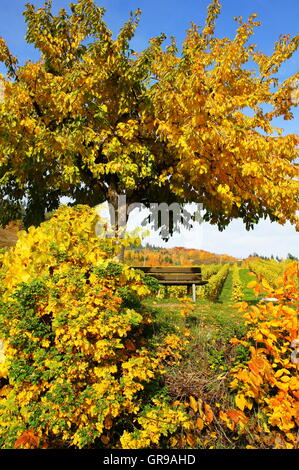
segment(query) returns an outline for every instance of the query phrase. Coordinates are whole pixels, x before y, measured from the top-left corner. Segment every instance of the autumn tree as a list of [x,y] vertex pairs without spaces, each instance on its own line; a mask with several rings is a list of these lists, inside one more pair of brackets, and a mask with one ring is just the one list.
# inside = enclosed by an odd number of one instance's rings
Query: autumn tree
[[7,76],[2,78],[5,98],[0,106],[0,197],[19,214],[21,205],[25,205],[25,225],[37,224],[45,218],[45,212],[58,208],[62,197],[67,197],[75,204],[88,204],[92,206],[108,200],[116,207],[117,194],[126,194],[128,204],[140,202],[147,206],[152,202],[199,202],[204,204],[205,212],[204,218],[222,229],[234,218],[240,217],[249,229],[263,216],[283,224],[288,220],[298,228],[298,167],[295,162],[298,155],[298,134],[284,135],[272,125],[275,118],[293,119],[292,108],[299,100],[292,100],[297,74],[280,83],[277,76],[280,66],[297,51],[299,37],[282,36],[275,44],[273,53],[269,56],[260,52],[249,41],[259,23],[253,14],[245,23],[241,18],[234,38],[216,38],[215,23],[220,11],[219,0],[213,0],[209,7],[205,25],[201,28],[192,23],[180,52],[173,38],[166,47],[164,35],[151,39],[147,48],[138,53],[131,49],[130,42],[138,25],[140,10],[133,14],[114,39],[103,19],[104,11],[91,0],[79,0],[71,5],[69,11],[62,9],[55,17],[49,0],[39,9],[28,3],[24,14],[27,25],[26,40],[41,52],[40,60],[20,65],[2,38],[0,44],[0,58],[7,68]]

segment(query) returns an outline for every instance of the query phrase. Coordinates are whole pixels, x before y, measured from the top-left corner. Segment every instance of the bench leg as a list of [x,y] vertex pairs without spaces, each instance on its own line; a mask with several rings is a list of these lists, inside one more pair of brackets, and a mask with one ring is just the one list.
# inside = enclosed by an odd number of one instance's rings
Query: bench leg
[[192,286],[191,285],[187,285],[187,295],[192,295]]
[[192,294],[193,302],[196,303],[196,285],[194,284],[192,284]]

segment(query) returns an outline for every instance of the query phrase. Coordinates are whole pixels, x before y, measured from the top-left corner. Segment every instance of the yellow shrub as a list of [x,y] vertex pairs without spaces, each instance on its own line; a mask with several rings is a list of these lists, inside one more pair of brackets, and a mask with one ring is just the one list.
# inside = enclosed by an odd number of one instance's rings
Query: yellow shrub
[[226,265],[221,266],[219,270],[215,274],[210,277],[209,278],[209,282],[203,287],[201,292],[201,296],[210,300],[216,300],[219,296],[221,293],[223,286],[228,274],[229,270],[229,264],[224,264]]
[[[235,399],[237,407],[246,414],[253,424],[248,435],[251,444],[273,448],[298,448],[299,408],[299,379],[298,375],[299,349],[299,326],[298,322],[299,306],[299,263],[294,263],[287,267],[284,276],[284,284],[273,293],[277,299],[277,303],[261,303],[256,306],[248,307],[246,303],[240,303],[240,309],[246,311],[245,316],[249,328],[245,337],[240,341],[236,339],[231,340],[235,344],[239,343],[249,349],[250,357],[249,361],[237,366],[232,371],[232,378],[231,387],[236,393]],[[263,283],[263,288],[272,295],[272,287]]]
[[[116,257],[116,239],[99,239],[95,234],[96,213],[87,206],[61,207],[50,220],[19,234],[17,245],[4,255],[2,273],[3,293],[0,309],[0,337],[5,343],[5,363],[1,365],[2,376],[8,383],[1,389],[0,410],[0,444],[1,448],[60,447],[121,447],[120,437],[132,429],[133,421],[143,409],[145,403],[149,404],[156,388],[149,385],[160,379],[168,360],[178,360],[184,343],[174,338],[167,338],[158,346],[149,348],[144,331],[151,321],[149,314],[144,311],[139,299],[151,292],[144,282],[144,276],[125,265],[119,263]],[[172,420],[171,426],[165,423],[164,430],[171,432],[180,425],[181,418]],[[156,443],[160,439],[158,433],[151,442]]]
[[232,268],[232,293],[231,297],[233,301],[240,301],[243,297],[243,292],[242,285],[239,274],[239,269],[237,265],[238,264],[234,264]]

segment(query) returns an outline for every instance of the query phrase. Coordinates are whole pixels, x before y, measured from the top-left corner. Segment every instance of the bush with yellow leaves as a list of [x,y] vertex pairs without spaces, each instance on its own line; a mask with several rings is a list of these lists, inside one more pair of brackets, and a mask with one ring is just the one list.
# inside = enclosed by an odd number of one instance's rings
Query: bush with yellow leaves
[[225,281],[228,275],[229,271],[229,264],[227,263],[222,266],[218,269],[216,273],[209,277],[209,282],[203,286],[200,290],[200,296],[213,301],[217,300],[222,290]]
[[234,301],[240,301],[243,297],[243,292],[242,283],[240,279],[239,270],[238,264],[234,264],[232,268],[232,290],[231,299]]
[[[240,310],[245,312],[248,328],[246,336],[242,340],[232,339],[232,343],[240,343],[250,352],[250,360],[235,367],[232,371],[231,389],[236,393],[235,399],[236,405],[239,410],[236,416],[236,410],[231,410],[233,419],[226,413],[222,413],[221,417],[232,430],[236,430],[236,420],[243,425],[238,430],[245,435],[250,446],[256,447],[279,448],[299,448],[298,436],[299,424],[299,377],[298,373],[299,353],[299,263],[294,263],[287,266],[281,284],[273,293],[278,302],[260,303],[256,306],[249,307],[245,302],[239,304]],[[263,279],[262,290],[273,296],[272,286]],[[260,293],[259,283],[256,282],[255,290]]]
[[275,289],[279,284],[284,269],[284,265],[282,262],[278,262],[274,260],[253,259],[248,262],[248,266],[251,271],[260,279],[266,280],[271,287]]
[[[19,234],[17,245],[4,254],[1,276],[2,294],[0,309],[0,338],[5,342],[5,360],[0,363],[0,375],[3,384],[0,399],[0,448],[73,447],[77,448],[102,447],[131,447],[130,440],[137,438],[137,446],[158,445],[161,434],[173,433],[186,422],[184,411],[177,412],[165,399],[157,397],[157,385],[169,361],[178,361],[185,342],[175,335],[167,336],[161,344],[149,347],[150,315],[144,311],[140,299],[150,293],[144,275],[119,262],[115,255],[119,246],[114,238],[100,238],[96,236],[95,226],[98,218],[94,210],[86,206],[61,207],[50,220]],[[142,434],[143,424],[146,419],[152,422],[145,438]],[[158,426],[154,418],[160,409],[163,425]],[[129,434],[139,427],[140,437]],[[147,418],[147,406],[152,410]]]

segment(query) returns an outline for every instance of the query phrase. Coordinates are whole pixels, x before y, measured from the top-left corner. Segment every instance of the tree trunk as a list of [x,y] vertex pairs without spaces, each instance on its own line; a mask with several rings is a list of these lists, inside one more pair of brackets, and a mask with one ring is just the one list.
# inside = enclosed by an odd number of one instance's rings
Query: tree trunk
[[124,263],[125,255],[125,248],[122,244],[119,254],[118,252],[118,256],[117,256],[119,261],[122,263]]
[[124,238],[126,231],[126,226],[128,218],[127,211],[127,206],[126,199],[125,195],[119,195],[114,187],[109,187],[108,194],[108,201],[109,207],[110,221],[111,225],[115,232],[115,237],[119,239],[120,250],[117,256],[120,262],[124,263],[125,247],[121,243],[121,239]]

